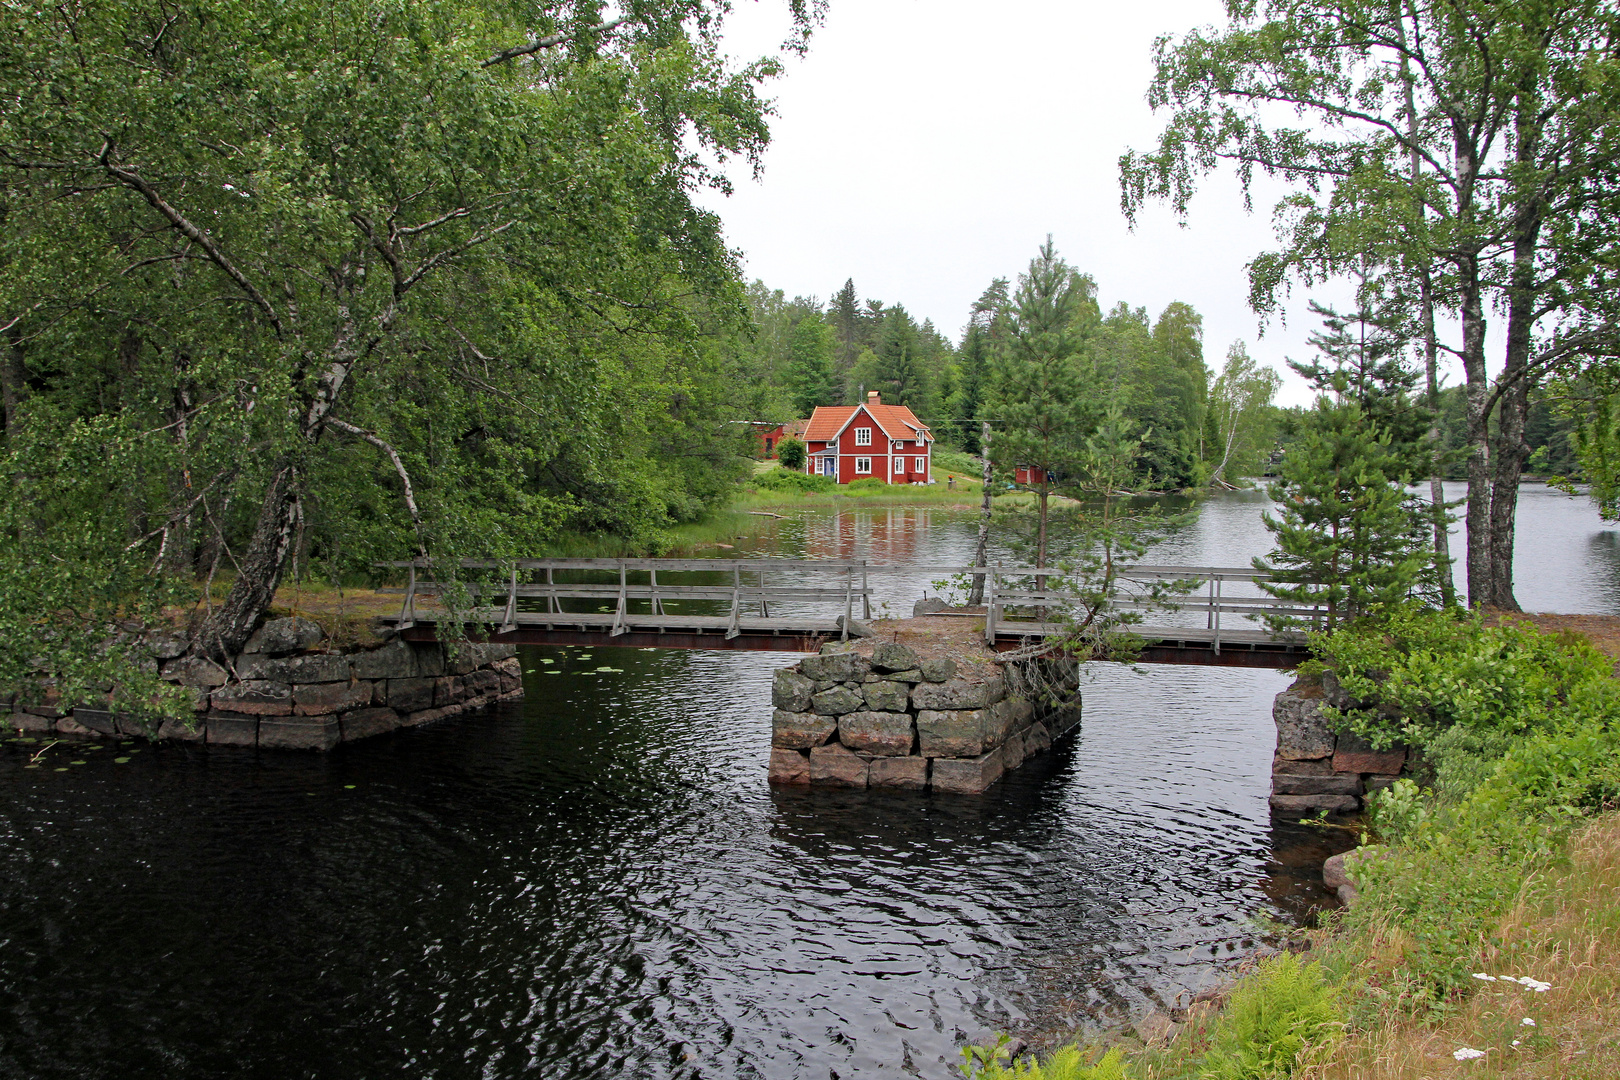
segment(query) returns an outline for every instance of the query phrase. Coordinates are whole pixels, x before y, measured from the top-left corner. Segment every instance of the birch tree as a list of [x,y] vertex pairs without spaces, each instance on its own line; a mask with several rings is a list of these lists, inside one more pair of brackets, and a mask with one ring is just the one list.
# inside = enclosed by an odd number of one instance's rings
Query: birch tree
[[1261,367],[1250,357],[1243,341],[1235,341],[1229,349],[1222,370],[1209,391],[1208,406],[1217,441],[1210,458],[1215,462],[1210,482],[1214,486],[1234,487],[1227,477],[1229,472],[1252,471],[1258,463],[1258,456],[1270,447],[1273,431],[1269,407],[1282,380],[1270,367]]
[[[168,568],[230,571],[229,593],[191,629],[193,653],[227,656],[241,648],[316,523],[329,544],[364,539],[390,554],[515,554],[562,523],[656,529],[673,504],[699,504],[723,489],[733,436],[712,419],[737,380],[695,342],[705,329],[746,320],[736,268],[714,217],[693,201],[699,188],[725,188],[727,161],[756,162],[768,136],[760,87],[778,64],[728,65],[717,43],[722,3],[656,0],[604,21],[599,4],[560,0],[521,5],[227,0],[198,9],[149,0],[66,7],[26,1],[10,8],[0,50],[0,290],[8,480],[0,555],[8,582],[24,581],[67,549],[50,540],[96,513],[110,520],[96,549],[74,547],[81,581],[137,559],[156,583]],[[94,445],[117,472],[75,466]],[[817,14],[804,0],[790,2],[803,33]],[[51,606],[23,590],[0,602]]]
[[[1150,104],[1171,114],[1155,150],[1121,158],[1124,207],[1132,215],[1150,199],[1165,199],[1183,213],[1201,175],[1230,165],[1247,188],[1257,170],[1287,181],[1292,189],[1274,208],[1281,247],[1250,264],[1251,305],[1270,313],[1288,282],[1313,283],[1372,264],[1408,276],[1423,299],[1422,334],[1460,362],[1466,379],[1468,443],[1467,572],[1470,603],[1514,610],[1512,555],[1518,482],[1529,450],[1523,435],[1531,388],[1544,373],[1611,351],[1616,325],[1606,252],[1615,247],[1616,116],[1620,87],[1615,71],[1620,12],[1599,0],[1504,4],[1483,0],[1229,0],[1226,28],[1158,41]],[[1494,310],[1506,317],[1498,373],[1492,376],[1486,343],[1487,317]],[[1430,326],[1435,307],[1456,316],[1459,332],[1444,341]]]

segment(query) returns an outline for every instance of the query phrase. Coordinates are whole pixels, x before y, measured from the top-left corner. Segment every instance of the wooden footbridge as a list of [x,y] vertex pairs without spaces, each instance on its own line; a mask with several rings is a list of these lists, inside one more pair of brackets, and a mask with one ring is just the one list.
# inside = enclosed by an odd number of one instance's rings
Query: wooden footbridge
[[[1073,608],[1082,598],[1033,584],[1063,576],[1061,570],[1011,566],[872,565],[864,561],[769,559],[560,559],[463,560],[450,580],[434,580],[434,564],[423,560],[383,564],[407,572],[402,598],[400,614],[389,620],[407,640],[434,641],[438,623],[457,618],[471,637],[517,644],[576,644],[699,649],[740,649],[814,652],[827,640],[869,634],[876,580],[898,574],[928,580],[969,574],[985,577],[985,604],[978,608],[943,608],[928,615],[982,621],[985,644],[1000,651],[1022,649],[1070,631],[1053,613]],[[1309,657],[1303,633],[1271,634],[1253,621],[1272,614],[1317,624],[1326,610],[1258,594],[1253,584],[1268,578],[1250,569],[1136,565],[1120,576],[1140,590],[1173,584],[1175,594],[1155,599],[1141,593],[1114,601],[1113,608],[1143,611],[1144,622],[1128,628],[1146,641],[1140,662],[1288,668]]]

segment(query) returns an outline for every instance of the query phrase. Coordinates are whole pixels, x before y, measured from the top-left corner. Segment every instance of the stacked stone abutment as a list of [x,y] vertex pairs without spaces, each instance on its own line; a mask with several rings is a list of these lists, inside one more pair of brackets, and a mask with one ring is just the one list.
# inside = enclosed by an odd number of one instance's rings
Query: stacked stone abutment
[[1323,707],[1344,708],[1360,704],[1348,701],[1330,672],[1318,683],[1301,681],[1276,696],[1272,712],[1278,736],[1273,764],[1271,807],[1282,814],[1351,813],[1362,809],[1366,794],[1390,786],[1410,764],[1404,748],[1377,751],[1361,738],[1349,732],[1336,732]]
[[164,721],[158,729],[91,703],[64,709],[52,703],[15,710],[6,723],[19,732],[81,737],[143,736],[214,745],[274,749],[330,750],[339,744],[445,719],[523,696],[522,673],[513,645],[466,643],[452,655],[438,644],[413,644],[397,638],[377,648],[340,651],[322,648],[328,644],[318,625],[308,619],[286,618],[267,621],[227,667],[206,659],[179,656],[186,643],[179,635],[154,635],[148,645],[163,678],[191,691],[195,716]]
[[906,789],[968,794],[984,792],[1008,771],[1045,750],[1079,721],[1078,665],[1065,659],[959,663],[947,656],[923,656],[906,645],[867,641],[826,645],[821,653],[774,674],[770,781],[774,784]]

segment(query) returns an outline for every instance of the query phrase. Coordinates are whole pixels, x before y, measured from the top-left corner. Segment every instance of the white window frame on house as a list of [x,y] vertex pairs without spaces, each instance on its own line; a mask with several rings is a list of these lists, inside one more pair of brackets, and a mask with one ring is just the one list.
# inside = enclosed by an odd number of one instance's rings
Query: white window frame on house
[[926,471],[926,457],[919,456],[914,459],[915,471],[920,473]]
[[854,472],[857,474],[871,474],[872,459],[869,457],[855,457],[855,465]]
[[855,445],[860,446],[870,446],[872,442],[872,429],[868,427],[866,428],[858,427],[854,429],[855,435]]

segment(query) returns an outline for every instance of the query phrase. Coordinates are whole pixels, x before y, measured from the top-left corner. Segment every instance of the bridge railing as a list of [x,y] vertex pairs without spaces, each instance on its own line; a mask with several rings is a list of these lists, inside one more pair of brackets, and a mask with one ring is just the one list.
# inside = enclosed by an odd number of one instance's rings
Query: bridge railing
[[[1174,582],[1187,584],[1187,594],[1162,596],[1147,600],[1126,597],[1109,599],[1108,606],[1115,609],[1204,614],[1215,653],[1220,653],[1224,614],[1246,618],[1289,617],[1319,627],[1330,611],[1324,606],[1265,595],[1230,596],[1225,593],[1226,582],[1256,583],[1273,580],[1272,575],[1249,568],[1198,567],[1190,566],[1135,564],[1120,570],[1119,578],[1142,583]],[[1000,585],[998,578],[1008,576],[1063,579],[1064,571],[1057,568],[1015,568],[988,567],[969,570],[986,574],[986,640],[992,642],[1005,625],[1010,629],[1017,624],[1006,617],[1007,609],[1068,610],[1087,601],[1087,597],[1051,589],[1008,588]]]
[[[858,601],[862,620],[871,618],[871,575],[894,572],[981,576],[985,578],[985,641],[994,642],[999,633],[1027,627],[1038,633],[1056,632],[1060,625],[1046,618],[1020,619],[1008,613],[1031,611],[1043,616],[1072,609],[1087,598],[1061,589],[1020,587],[1007,579],[1064,581],[1065,569],[1001,564],[971,565],[872,564],[863,560],[811,559],[614,559],[548,558],[509,561],[457,560],[459,570],[503,571],[504,582],[434,580],[432,559],[378,564],[409,572],[406,586],[382,591],[403,593],[398,625],[403,629],[417,622],[416,600],[421,596],[465,589],[475,608],[466,615],[474,621],[499,621],[502,631],[516,627],[521,601],[543,601],[545,614],[565,615],[564,600],[615,605],[609,636],[625,633],[630,602],[646,601],[650,615],[663,616],[666,604],[693,601],[729,604],[727,638],[737,636],[744,613],[757,607],[761,617],[771,618],[771,604],[842,603],[842,634],[847,638]],[[1246,619],[1287,616],[1318,626],[1329,613],[1323,606],[1262,595],[1231,595],[1225,591],[1227,583],[1271,581],[1271,575],[1248,568],[1139,564],[1121,569],[1119,578],[1140,583],[1178,582],[1187,584],[1188,594],[1151,599],[1115,598],[1108,603],[1116,609],[1202,614],[1215,651],[1220,652],[1224,615]],[[702,572],[721,575],[722,581],[691,584],[658,580],[660,573]],[[616,581],[558,581],[557,573],[612,575]],[[804,572],[829,575],[834,580],[820,584],[802,583]]]
[[[409,571],[405,587],[380,591],[404,593],[397,627],[406,628],[418,622],[417,597],[465,591],[474,606],[466,615],[472,621],[495,621],[497,610],[502,632],[517,626],[521,600],[543,600],[545,614],[566,615],[563,600],[583,601],[598,607],[607,602],[615,605],[608,636],[624,634],[631,601],[647,601],[649,615],[664,616],[666,604],[693,601],[730,603],[726,639],[739,636],[743,614],[757,607],[761,618],[771,618],[770,604],[840,602],[844,609],[841,632],[847,639],[857,602],[863,619],[871,619],[870,567],[864,561],[765,559],[559,559],[489,560],[459,560],[456,565],[463,570],[503,570],[508,576],[504,583],[435,580],[421,575],[434,569],[431,559],[378,564]],[[659,571],[731,574],[731,582],[687,584],[658,581]],[[809,569],[833,574],[836,581],[821,585],[804,585],[782,580],[782,574]],[[615,573],[617,582],[557,581],[557,571]],[[504,598],[504,606],[479,608],[480,599]],[[544,574],[542,581],[521,581],[520,575]],[[643,581],[632,580],[631,575],[646,575]]]

